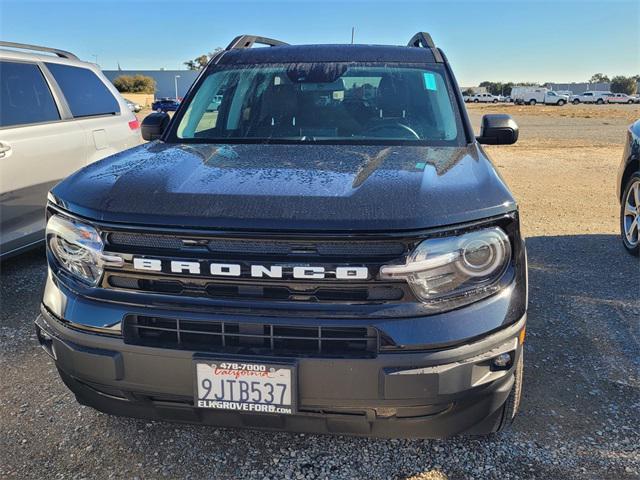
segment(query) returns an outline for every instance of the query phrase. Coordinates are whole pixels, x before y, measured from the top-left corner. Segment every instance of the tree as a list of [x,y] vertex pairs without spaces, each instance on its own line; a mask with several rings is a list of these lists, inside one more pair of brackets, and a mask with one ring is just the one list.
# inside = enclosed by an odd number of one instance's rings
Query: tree
[[611,81],[611,91],[615,93],[625,93],[629,95],[632,95],[636,93],[637,85],[637,80],[633,77],[615,76]]
[[113,80],[113,84],[120,93],[144,93],[151,94],[155,93],[156,87],[156,81],[151,77],[137,74],[139,75],[121,75]]
[[189,70],[199,70],[205,68],[211,58],[220,51],[223,49],[218,47],[212,52],[207,53],[209,54],[204,54],[197,57],[195,59],[184,62],[184,66],[185,64]]
[[197,57],[193,60],[190,60],[183,63],[187,66],[188,70],[199,70],[205,67],[209,61],[209,57],[206,55],[202,55]]
[[499,95],[501,92],[502,83],[496,82],[484,81],[479,84],[479,87],[484,87],[490,93],[494,95]]
[[508,82],[504,84],[503,83],[502,93],[503,91],[502,95],[509,97],[511,94],[512,89],[514,85],[514,83],[512,82]]
[[472,96],[474,95],[474,91],[473,90],[469,88],[470,89],[466,89],[463,93],[463,95],[468,96]]
[[490,94],[496,95],[500,95],[509,96],[511,92],[512,87],[514,86],[514,82],[501,83],[503,82],[496,82],[484,81],[479,84],[480,87],[485,87]]
[[608,76],[602,73],[596,73],[590,78],[589,83],[606,83],[610,82],[610,80]]

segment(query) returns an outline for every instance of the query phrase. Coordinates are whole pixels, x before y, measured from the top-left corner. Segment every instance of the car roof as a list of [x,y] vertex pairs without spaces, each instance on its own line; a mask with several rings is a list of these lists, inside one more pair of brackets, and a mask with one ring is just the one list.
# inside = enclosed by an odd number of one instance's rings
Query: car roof
[[436,63],[432,49],[401,46],[377,45],[365,45],[323,44],[321,45],[281,45],[269,47],[253,48],[238,48],[225,51],[217,63],[223,65],[272,63],[325,62],[377,62],[410,63]]
[[4,47],[0,47],[0,59],[7,60],[12,60],[38,62],[54,63],[77,66],[87,68],[94,70],[99,69],[96,65],[90,62],[86,62],[76,58],[69,58],[61,57],[51,53],[35,53],[31,51],[16,50]]

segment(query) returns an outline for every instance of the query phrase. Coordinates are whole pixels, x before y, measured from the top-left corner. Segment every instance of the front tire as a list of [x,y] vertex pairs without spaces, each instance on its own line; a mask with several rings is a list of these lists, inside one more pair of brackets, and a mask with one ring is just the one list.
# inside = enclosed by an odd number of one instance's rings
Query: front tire
[[563,100],[559,100],[557,103],[558,106],[562,106],[565,105],[565,101]]
[[536,101],[535,99],[531,99],[528,103],[528,105],[535,106],[537,102]]
[[596,102],[596,104],[601,105],[604,103],[603,99],[598,99]]
[[575,105],[578,105],[580,102],[580,100],[576,99],[575,99],[571,102]]
[[522,395],[523,385],[524,355],[524,351],[523,349],[514,371],[514,383],[511,391],[507,399],[502,407],[502,417],[500,423],[494,432],[499,432],[508,428],[513,422],[519,410]]
[[499,100],[495,99],[491,102],[494,103],[498,103],[498,101]]
[[635,256],[639,256],[640,244],[640,172],[636,172],[631,177],[625,186],[622,198],[620,212],[620,219],[621,239],[626,250],[631,254]]
[[473,102],[475,103],[479,103],[479,100],[478,99],[474,99]]

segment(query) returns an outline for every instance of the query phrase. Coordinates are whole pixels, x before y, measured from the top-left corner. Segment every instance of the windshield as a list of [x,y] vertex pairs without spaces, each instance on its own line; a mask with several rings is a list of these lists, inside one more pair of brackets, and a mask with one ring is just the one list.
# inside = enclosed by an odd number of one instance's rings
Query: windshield
[[302,142],[356,143],[414,143],[434,145],[464,145],[464,135],[454,97],[443,68],[439,65],[403,66],[384,64],[330,63],[297,63],[291,64],[244,65],[213,70],[200,83],[195,94],[178,121],[178,126],[172,134],[179,141],[238,143],[247,142],[295,143]]

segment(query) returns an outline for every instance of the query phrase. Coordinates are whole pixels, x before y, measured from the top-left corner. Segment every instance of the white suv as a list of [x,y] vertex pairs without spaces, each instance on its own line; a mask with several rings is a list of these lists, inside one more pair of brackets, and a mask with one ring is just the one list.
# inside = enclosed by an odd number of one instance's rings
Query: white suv
[[37,244],[44,239],[45,207],[48,191],[60,180],[83,166],[141,143],[140,124],[121,96],[96,65],[81,61],[73,54],[61,50],[0,41],[0,143],[0,259]]

